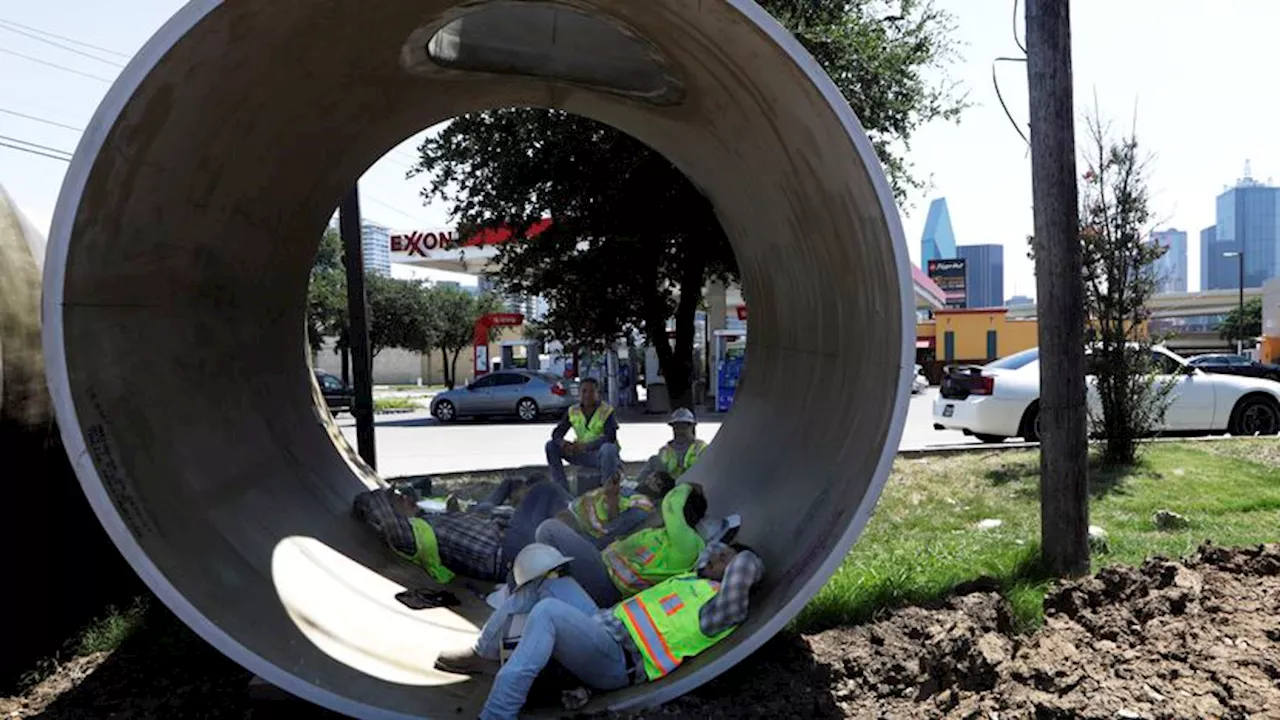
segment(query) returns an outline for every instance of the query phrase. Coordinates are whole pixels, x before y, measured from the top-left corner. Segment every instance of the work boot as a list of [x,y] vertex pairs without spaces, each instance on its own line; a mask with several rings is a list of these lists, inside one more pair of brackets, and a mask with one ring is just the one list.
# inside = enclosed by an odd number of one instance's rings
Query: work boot
[[434,665],[435,669],[444,672],[469,675],[486,673],[496,669],[497,662],[479,656],[472,647],[459,650],[445,650],[440,653]]

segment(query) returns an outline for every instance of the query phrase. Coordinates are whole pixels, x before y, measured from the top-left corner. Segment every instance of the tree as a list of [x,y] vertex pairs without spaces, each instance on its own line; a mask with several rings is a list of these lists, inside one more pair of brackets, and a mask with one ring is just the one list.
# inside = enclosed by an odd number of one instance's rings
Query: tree
[[[453,286],[437,286],[431,289],[433,294],[431,318],[433,338],[432,344],[440,350],[444,365],[444,377],[446,386],[450,389],[455,388],[457,380],[454,368],[461,351],[473,343],[475,324],[483,315],[499,311],[502,305],[497,297],[488,293],[477,296]],[[490,332],[490,341],[498,334],[496,329]]]
[[346,288],[342,241],[337,230],[328,227],[324,234],[310,275],[307,318],[308,341],[313,353],[319,352],[325,337],[344,335],[346,326]]
[[1081,192],[1081,241],[1083,249],[1086,312],[1093,329],[1092,364],[1102,417],[1090,420],[1105,436],[1104,462],[1130,465],[1136,458],[1139,440],[1161,422],[1174,383],[1158,381],[1161,369],[1152,350],[1153,339],[1147,327],[1150,316],[1148,302],[1157,290],[1154,262],[1167,250],[1148,239],[1147,226],[1151,219],[1147,182],[1148,160],[1140,151],[1135,132],[1115,140],[1096,111],[1088,124],[1090,144]]
[[[604,125],[559,111],[512,109],[463,116],[423,142],[414,172],[432,176],[423,197],[445,199],[464,228],[505,222],[520,230],[550,214],[555,223],[534,241],[505,244],[498,253],[496,279],[507,293],[546,296],[550,309],[546,324],[549,333],[568,347],[600,347],[636,330],[644,333],[655,350],[674,403],[688,403],[693,373],[694,317],[708,279],[737,277],[732,249],[708,201],[671,163],[634,139]],[[791,30],[827,70],[853,106],[879,153],[900,201],[910,188],[921,187],[903,157],[908,139],[923,124],[938,118],[954,119],[965,105],[948,82],[934,83],[926,79],[927,72],[945,65],[953,53],[950,17],[927,2],[900,0],[878,3],[825,0],[773,0],[764,4]],[[674,318],[674,346],[668,336],[668,320]]]
[[1220,337],[1224,340],[1232,342],[1236,341],[1247,342],[1255,339],[1262,334],[1262,314],[1263,306],[1262,299],[1257,297],[1247,300],[1242,307],[1238,306],[1234,307],[1217,326]]
[[437,311],[437,294],[422,281],[397,279],[369,272],[366,277],[366,293],[369,310],[369,327],[371,354],[375,357],[383,349],[394,348],[421,353],[428,353],[437,343],[437,328],[433,318]]

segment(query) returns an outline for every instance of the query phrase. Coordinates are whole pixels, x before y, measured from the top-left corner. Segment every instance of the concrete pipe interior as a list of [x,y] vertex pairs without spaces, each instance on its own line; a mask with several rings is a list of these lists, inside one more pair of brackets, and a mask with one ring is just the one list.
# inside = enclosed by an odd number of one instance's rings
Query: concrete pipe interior
[[793,39],[749,0],[575,0],[565,3],[324,0],[282,3],[194,1],[155,34],[109,92],[78,148],[57,207],[46,270],[44,308],[48,373],[65,441],[85,491],[118,547],[159,597],[205,639],[236,661],[278,687],[338,711],[361,717],[453,716],[479,708],[489,681],[435,673],[430,667],[439,648],[465,644],[484,616],[466,611],[407,612],[391,597],[408,570],[348,515],[352,496],[377,480],[353,456],[317,403],[303,348],[306,286],[321,230],[343,193],[382,153],[422,128],[472,111],[513,106],[558,108],[614,125],[666,155],[711,198],[736,252],[752,305],[748,374],[736,406],[690,479],[706,485],[713,513],[741,512],[744,540],[760,550],[769,571],[748,621],[737,633],[663,682],[605,697],[614,708],[656,703],[688,691],[737,663],[790,620],[836,568],[869,517],[898,445],[908,398],[913,314],[909,262],[892,196],[870,144],[837,89]]

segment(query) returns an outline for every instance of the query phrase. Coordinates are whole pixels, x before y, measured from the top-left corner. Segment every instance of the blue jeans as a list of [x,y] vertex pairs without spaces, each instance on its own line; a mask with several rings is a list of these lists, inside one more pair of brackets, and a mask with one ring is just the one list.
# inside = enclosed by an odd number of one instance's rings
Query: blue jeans
[[513,654],[497,675],[481,713],[481,720],[510,720],[516,718],[535,679],[553,657],[567,670],[589,687],[600,690],[614,690],[630,685],[624,648],[591,615],[565,602],[552,598],[539,602],[529,614],[521,640]]
[[599,607],[611,607],[623,598],[607,571],[600,550],[587,538],[559,520],[551,519],[542,523],[537,529],[535,541],[554,547],[564,555],[573,559],[566,567],[565,574],[576,580],[591,597]]
[[490,617],[484,625],[474,647],[477,654],[491,660],[499,660],[502,641],[510,618],[515,615],[527,614],[542,600],[553,598],[568,604],[587,614],[594,613],[598,609],[591,598],[576,581],[568,577],[555,577],[531,582],[513,593]]
[[534,542],[537,528],[545,521],[552,518],[567,508],[572,498],[568,492],[558,485],[548,482],[540,482],[530,488],[509,520],[504,536],[503,547],[507,564],[513,563],[518,552],[526,546]]
[[595,450],[580,453],[571,457],[565,457],[557,440],[550,440],[545,447],[546,456],[552,480],[568,492],[569,486],[563,463],[567,461],[572,465],[597,469],[600,474],[598,479],[588,487],[578,486],[576,495],[580,495],[599,486],[604,480],[610,478],[620,470],[621,462],[618,446],[612,443],[605,443]]

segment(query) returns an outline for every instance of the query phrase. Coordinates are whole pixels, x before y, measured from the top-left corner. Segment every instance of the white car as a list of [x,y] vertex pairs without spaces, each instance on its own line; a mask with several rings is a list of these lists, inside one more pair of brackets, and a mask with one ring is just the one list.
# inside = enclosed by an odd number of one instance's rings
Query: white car
[[[984,442],[995,443],[1015,436],[1033,442],[1039,439],[1039,374],[1038,349],[1034,348],[1007,357],[978,368],[947,372],[933,406],[934,428],[959,430]],[[1264,379],[1206,373],[1190,365],[1182,358],[1163,347],[1152,348],[1163,381],[1176,383],[1169,396],[1169,406],[1158,432],[1170,434],[1193,434],[1280,435],[1280,383]],[[1091,414],[1100,415],[1100,405],[1093,376],[1086,377]]]

